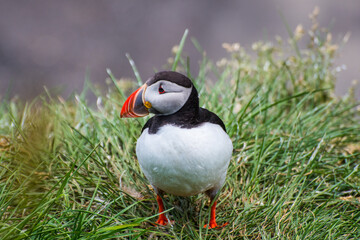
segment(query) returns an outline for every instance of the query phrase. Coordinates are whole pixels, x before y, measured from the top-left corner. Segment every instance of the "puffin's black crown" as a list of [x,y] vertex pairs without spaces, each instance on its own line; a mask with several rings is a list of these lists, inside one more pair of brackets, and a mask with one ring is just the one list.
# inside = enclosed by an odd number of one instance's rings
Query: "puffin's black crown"
[[180,73],[172,71],[164,71],[156,73],[152,78],[151,78],[147,81],[147,85],[149,86],[161,80],[166,80],[177,84],[184,87],[189,88],[192,86],[192,83],[190,79],[184,75]]

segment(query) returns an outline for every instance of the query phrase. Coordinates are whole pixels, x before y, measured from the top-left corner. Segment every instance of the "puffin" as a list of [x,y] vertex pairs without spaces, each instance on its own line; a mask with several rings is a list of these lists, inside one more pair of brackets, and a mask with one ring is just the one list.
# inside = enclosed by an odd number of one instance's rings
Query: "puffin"
[[156,198],[159,208],[159,217],[155,224],[166,225],[170,222],[164,214],[163,193],[184,197],[204,193],[209,197],[211,202],[210,219],[204,228],[221,228],[229,223],[218,225],[216,221],[216,212],[217,196],[225,181],[228,167],[232,156],[233,147],[232,142],[226,131],[223,121],[214,113],[206,109],[199,107],[199,98],[197,90],[190,79],[183,74],[173,71],[160,71],[149,79],[126,99],[120,113],[120,118],[131,118],[144,117],[150,113],[155,114],[146,123],[141,130],[141,134],[136,143],[136,154],[141,169],[153,188],[157,196]]

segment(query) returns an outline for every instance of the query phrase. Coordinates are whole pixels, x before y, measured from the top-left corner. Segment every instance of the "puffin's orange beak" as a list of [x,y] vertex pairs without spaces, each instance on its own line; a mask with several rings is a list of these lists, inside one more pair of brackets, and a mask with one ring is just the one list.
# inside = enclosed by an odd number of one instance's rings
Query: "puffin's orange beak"
[[120,117],[123,118],[129,118],[142,117],[148,115],[149,113],[148,109],[152,107],[150,103],[145,101],[145,92],[148,84],[144,84],[138,89],[129,96],[122,107]]

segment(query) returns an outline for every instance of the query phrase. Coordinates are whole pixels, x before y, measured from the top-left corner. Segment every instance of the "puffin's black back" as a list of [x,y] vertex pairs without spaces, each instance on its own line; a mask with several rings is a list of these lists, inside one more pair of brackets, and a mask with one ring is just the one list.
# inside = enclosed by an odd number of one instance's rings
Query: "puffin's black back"
[[173,72],[161,72],[156,74],[153,78],[149,80],[149,83],[152,84],[159,80],[164,79],[170,80],[176,83],[185,87],[192,87],[192,91],[188,99],[184,105],[180,110],[175,113],[168,115],[156,115],[148,120],[144,126],[142,130],[143,131],[147,128],[149,128],[149,134],[156,134],[160,127],[169,124],[181,127],[182,128],[191,128],[196,127],[204,122],[208,122],[220,125],[226,133],[225,126],[221,119],[215,114],[211,112],[206,109],[199,107],[199,102],[198,93],[196,89],[193,85],[190,79],[179,73]]

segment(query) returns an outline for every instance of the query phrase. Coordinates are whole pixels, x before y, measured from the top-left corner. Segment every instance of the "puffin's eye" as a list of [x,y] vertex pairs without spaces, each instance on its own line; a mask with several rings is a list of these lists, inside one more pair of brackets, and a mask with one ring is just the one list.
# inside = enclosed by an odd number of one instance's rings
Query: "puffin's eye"
[[160,85],[158,90],[159,94],[164,94],[165,92],[165,91],[162,87],[162,85]]

